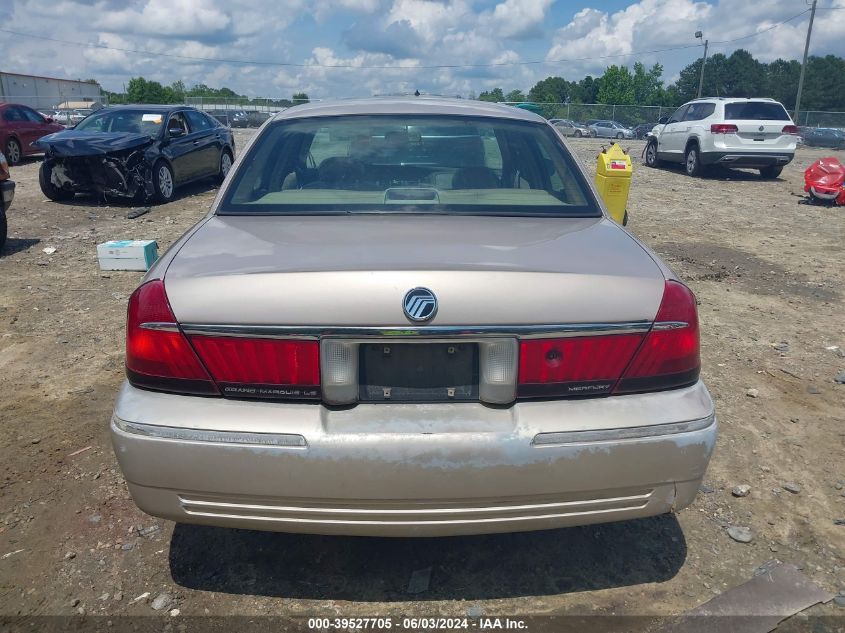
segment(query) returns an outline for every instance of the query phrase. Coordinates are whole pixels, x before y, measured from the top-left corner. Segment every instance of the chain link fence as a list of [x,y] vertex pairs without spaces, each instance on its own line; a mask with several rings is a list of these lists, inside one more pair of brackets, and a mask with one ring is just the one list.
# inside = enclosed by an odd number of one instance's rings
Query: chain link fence
[[549,119],[556,118],[572,120],[579,123],[585,123],[597,120],[613,120],[630,127],[641,124],[654,123],[662,116],[671,114],[676,108],[663,106],[644,106],[601,104],[562,103],[544,102],[505,102],[509,105],[520,106],[534,106],[529,108],[534,111]]
[[801,111],[798,116],[797,125],[808,127],[835,128],[845,130],[845,112],[815,111]]
[[[677,108],[666,106],[649,106],[540,102],[504,102],[514,106],[526,106],[548,119],[557,118],[572,120],[583,124],[597,120],[613,120],[632,128],[641,124],[655,124],[660,117],[670,115]],[[183,103],[215,115],[228,125],[236,122],[231,120],[244,115],[234,113],[246,113],[253,122],[291,106],[307,101],[275,97],[257,97],[253,98],[239,97],[228,98],[212,97],[186,97]],[[82,99],[72,96],[65,98],[61,96],[30,95],[0,96],[0,102],[24,104],[51,116],[70,117],[74,110],[97,108],[109,105],[108,94],[102,93],[98,100]],[[795,123],[801,126],[845,129],[845,111],[801,111]]]
[[[673,106],[645,106],[541,102],[504,102],[509,105],[526,107],[549,119],[558,118],[571,120],[585,125],[597,120],[613,120],[632,128],[641,124],[655,124],[660,117],[671,115],[677,108]],[[797,125],[809,127],[821,127],[845,129],[845,112],[827,111],[801,111],[796,121]]]
[[199,97],[185,97],[184,104],[192,106],[210,114],[229,127],[258,127],[268,118],[278,112],[299,103],[308,102],[308,99],[298,99],[259,97],[254,98],[240,97],[226,98],[197,96]]

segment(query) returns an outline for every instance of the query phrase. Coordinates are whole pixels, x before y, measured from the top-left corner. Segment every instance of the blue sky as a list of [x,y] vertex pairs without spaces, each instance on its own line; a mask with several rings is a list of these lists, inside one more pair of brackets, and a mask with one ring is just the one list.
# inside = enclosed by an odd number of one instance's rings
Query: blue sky
[[[38,35],[45,39],[0,33],[1,70],[74,78],[96,78],[108,89],[119,90],[129,78],[140,75],[166,83],[180,79],[188,85],[203,83],[217,87],[224,85],[251,96],[285,97],[301,89],[318,98],[420,91],[430,93],[467,96],[495,87],[527,89],[544,76],[557,75],[576,80],[587,74],[599,75],[608,64],[662,63],[668,82],[701,53],[692,34],[700,28],[712,42],[711,51],[728,53],[743,46],[764,62],[780,57],[800,60],[808,18],[807,13],[773,29],[774,25],[808,9],[805,0],[637,0],[611,0],[580,2],[543,0],[284,0],[133,0],[5,0],[13,6],[1,28]],[[820,0],[820,7],[838,7],[842,10],[820,9],[814,30],[812,53],[845,55],[845,0]],[[184,58],[266,61],[247,64]],[[52,40],[97,44],[111,49],[86,47]],[[443,65],[492,64],[497,66],[448,68]],[[688,48],[658,53],[642,52],[684,46]],[[295,66],[279,66],[274,62],[290,62]],[[717,43],[742,37],[742,41]]]

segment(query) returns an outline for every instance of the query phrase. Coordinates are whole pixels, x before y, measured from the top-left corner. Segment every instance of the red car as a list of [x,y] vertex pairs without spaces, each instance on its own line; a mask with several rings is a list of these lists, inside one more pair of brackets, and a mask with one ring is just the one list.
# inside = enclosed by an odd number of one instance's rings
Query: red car
[[43,151],[30,146],[32,142],[48,134],[64,130],[64,126],[54,122],[51,118],[46,118],[28,106],[8,103],[0,103],[0,149],[5,155],[10,165],[18,164],[23,156],[39,153]]

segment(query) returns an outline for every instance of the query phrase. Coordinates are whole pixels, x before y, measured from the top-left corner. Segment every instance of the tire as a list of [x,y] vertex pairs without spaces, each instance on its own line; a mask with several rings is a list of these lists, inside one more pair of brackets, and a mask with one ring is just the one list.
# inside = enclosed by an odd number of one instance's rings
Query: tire
[[597,132],[594,130],[592,130],[590,135],[591,135],[592,138],[597,138]]
[[624,138],[624,134],[620,132],[619,134],[618,132],[615,138],[619,140],[621,140]]
[[576,130],[574,134],[574,137],[579,138],[583,137],[582,136],[582,134],[580,130]]
[[39,183],[41,191],[49,200],[58,202],[70,200],[75,196],[74,192],[58,187],[53,184],[51,177],[54,161],[45,159],[41,164],[39,170]]
[[9,138],[6,145],[5,152],[6,157],[10,165],[16,165],[20,163],[22,156],[22,151],[20,143],[16,138]]
[[705,170],[700,159],[700,151],[697,144],[692,144],[687,147],[685,155],[685,169],[688,176],[695,177],[703,177]]
[[763,179],[774,179],[778,178],[781,174],[783,170],[783,166],[768,166],[759,170],[760,174]]
[[7,238],[7,223],[6,216],[4,212],[0,212],[0,253],[5,245]]
[[217,176],[217,181],[222,184],[230,170],[233,162],[232,154],[229,149],[224,149],[221,155],[218,175]]
[[645,156],[644,161],[645,165],[652,168],[658,168],[663,162],[658,158],[657,149],[657,140],[651,140],[647,145],[645,149]]
[[175,181],[172,169],[165,161],[159,160],[155,165],[152,171],[153,186],[155,194],[155,200],[162,204],[170,202],[175,198]]

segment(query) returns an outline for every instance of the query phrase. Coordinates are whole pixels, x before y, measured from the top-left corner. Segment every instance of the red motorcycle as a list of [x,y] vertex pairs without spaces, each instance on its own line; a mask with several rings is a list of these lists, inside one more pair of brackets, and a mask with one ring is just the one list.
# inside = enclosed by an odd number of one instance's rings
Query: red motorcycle
[[810,194],[811,198],[823,202],[845,206],[845,167],[835,157],[827,157],[814,162],[805,172],[805,186],[804,190]]

